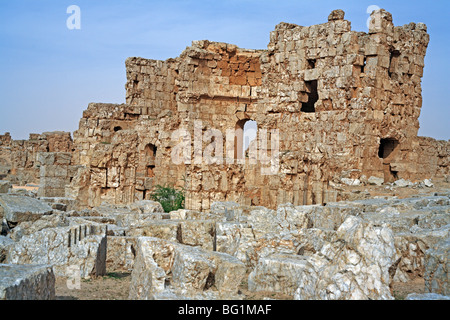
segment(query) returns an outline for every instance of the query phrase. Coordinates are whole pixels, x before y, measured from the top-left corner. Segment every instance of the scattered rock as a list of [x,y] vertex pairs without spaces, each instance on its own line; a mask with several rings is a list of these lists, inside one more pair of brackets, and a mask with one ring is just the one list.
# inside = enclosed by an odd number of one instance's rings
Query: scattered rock
[[446,296],[434,293],[425,293],[421,294],[413,293],[406,296],[405,300],[450,300],[450,296]]
[[347,185],[352,186],[357,186],[361,185],[361,181],[358,179],[342,178],[341,177],[341,182]]
[[372,176],[368,179],[368,183],[371,185],[373,185],[382,186],[384,182],[384,179],[382,178],[380,178]]
[[434,185],[430,179],[425,179],[423,182],[423,183],[425,186],[430,188],[434,186]]
[[394,182],[394,186],[397,187],[403,188],[405,187],[409,187],[413,186],[413,183],[411,181],[403,179],[399,179]]
[[[0,237],[0,259],[7,263],[24,264],[52,264],[56,276],[66,276],[67,267],[78,266],[82,278],[105,274],[106,270],[117,272],[133,272],[129,299],[242,299],[238,289],[247,271],[248,275],[248,288],[250,292],[271,292],[300,299],[393,299],[389,287],[392,281],[406,282],[418,277],[425,277],[428,290],[447,295],[448,281],[446,277],[447,243],[442,239],[448,239],[450,232],[450,197],[444,192],[439,195],[399,199],[392,197],[352,201],[331,202],[326,205],[296,206],[286,203],[273,210],[263,207],[248,207],[217,203],[213,213],[182,209],[168,213],[156,212],[152,203],[140,203],[134,206],[103,205],[92,209],[65,212],[57,211],[50,215],[42,215],[15,224],[7,223],[9,237]],[[54,204],[59,202],[46,199],[48,203]]]

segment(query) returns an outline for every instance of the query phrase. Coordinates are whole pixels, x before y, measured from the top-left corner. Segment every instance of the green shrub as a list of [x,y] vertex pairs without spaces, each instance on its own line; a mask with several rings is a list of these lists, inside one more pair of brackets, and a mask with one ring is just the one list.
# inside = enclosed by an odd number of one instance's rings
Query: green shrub
[[152,200],[159,202],[162,206],[165,212],[173,211],[184,208],[184,202],[185,198],[183,189],[177,190],[173,187],[169,187],[157,185],[155,191],[151,195]]

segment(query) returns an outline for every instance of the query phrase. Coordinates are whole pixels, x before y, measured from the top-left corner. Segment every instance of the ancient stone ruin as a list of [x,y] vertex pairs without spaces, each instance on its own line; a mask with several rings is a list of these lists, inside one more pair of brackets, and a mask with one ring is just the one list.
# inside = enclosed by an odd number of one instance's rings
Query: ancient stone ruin
[[[394,26],[391,14],[382,9],[372,12],[369,33],[353,31],[342,10],[333,11],[324,24],[306,27],[285,23],[276,25],[266,50],[242,49],[230,44],[196,40],[177,58],[159,61],[133,57],[126,60],[126,104],[91,103],[83,113],[78,130],[73,133],[57,132],[31,135],[28,141],[13,141],[8,133],[0,137],[0,214],[3,220],[0,247],[0,270],[6,279],[28,277],[22,290],[6,281],[0,285],[0,299],[29,298],[55,298],[54,278],[67,276],[68,268],[76,266],[80,277],[97,277],[109,271],[131,272],[129,299],[246,299],[242,284],[250,292],[275,292],[296,299],[393,299],[392,283],[424,278],[426,290],[437,298],[448,295],[448,253],[450,218],[449,164],[450,142],[417,136],[422,103],[421,82],[429,36],[423,23]],[[184,189],[184,209],[167,212],[150,197],[158,184]],[[249,120],[257,124],[257,138],[244,150],[244,126]],[[22,191],[16,187],[26,185],[39,185],[38,191]],[[30,282],[44,294],[29,295]]]

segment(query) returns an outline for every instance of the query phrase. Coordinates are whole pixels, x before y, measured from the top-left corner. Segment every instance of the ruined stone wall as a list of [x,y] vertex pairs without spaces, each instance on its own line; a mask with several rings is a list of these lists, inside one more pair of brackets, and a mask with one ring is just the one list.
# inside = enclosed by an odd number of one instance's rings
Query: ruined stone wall
[[40,164],[38,160],[38,153],[43,152],[72,152],[73,144],[71,134],[67,132],[46,132],[41,134],[30,134],[29,140],[13,140],[9,133],[0,136],[0,179],[8,180],[15,184],[24,185],[28,183],[39,183],[40,171]]
[[70,184],[73,178],[77,173],[79,166],[72,165],[72,152],[42,152],[38,154],[38,160],[40,164],[40,177],[38,193],[38,197],[65,197],[66,191],[66,186]]
[[[83,114],[79,128],[74,134],[75,153],[73,162],[83,166],[75,176],[68,193],[82,204],[91,207],[103,202],[126,203],[148,198],[155,185],[164,184],[185,188],[187,209],[207,210],[213,201],[236,201],[243,204],[271,207],[288,202],[298,205],[336,201],[336,195],[329,183],[343,178],[381,177],[387,182],[402,178],[414,180],[449,175],[449,142],[417,137],[421,104],[421,80],[429,37],[423,23],[394,27],[391,14],[383,10],[373,12],[369,33],[351,31],[351,22],[344,20],[344,11],[336,10],[331,13],[326,23],[307,27],[281,22],[271,34],[267,50],[247,50],[229,44],[197,40],[177,58],[161,61],[138,58],[127,58],[126,105],[91,104]],[[237,151],[226,140],[228,130],[240,130],[247,120],[257,121],[258,132],[279,130],[279,172],[271,175],[261,174],[263,163],[242,156],[246,164],[238,163]],[[187,141],[189,161],[175,163],[173,157],[181,141]],[[204,162],[205,153],[217,150],[222,161]],[[172,136],[180,128],[186,132],[174,140]],[[199,153],[195,149],[198,136],[201,141]],[[255,150],[260,151],[261,143],[254,143]]]
[[[417,135],[421,103],[421,90],[420,83],[423,72],[424,60],[429,37],[423,24],[412,24],[394,28],[391,15],[383,10],[372,16],[369,34],[352,31],[350,22],[345,20],[342,10],[331,13],[328,23],[307,27],[281,23],[272,34],[268,49],[262,56],[263,83],[258,114],[263,115],[266,123],[281,129],[281,150],[297,159],[286,172],[290,175],[293,190],[297,189],[308,203],[322,203],[328,188],[323,185],[327,182],[340,177],[341,173],[352,170],[355,179],[361,176],[379,176],[388,181],[400,177],[408,178],[413,175],[415,165],[405,166],[400,172],[390,165],[412,151],[412,144]],[[380,145],[391,140],[398,152],[380,157]]]
[[[187,189],[187,202],[197,198],[195,207],[202,208],[202,199],[206,199],[205,207],[209,207],[210,189],[217,189],[216,183],[208,183],[208,179],[217,172],[223,181],[219,192],[213,193],[222,195],[211,200],[224,200],[227,192],[234,195],[233,200],[241,197],[242,187],[232,189],[227,184],[234,173],[244,177],[240,167],[235,167],[233,173],[223,176],[224,166],[215,167],[200,163],[194,167],[173,164],[172,152],[177,142],[172,139],[172,134],[176,129],[184,128],[193,133],[195,120],[199,121],[201,129],[214,128],[224,131],[228,128],[235,128],[237,120],[248,118],[247,113],[256,112],[253,104],[256,94],[255,88],[261,82],[261,73],[259,65],[259,52],[252,50],[242,50],[233,45],[204,41],[195,43],[178,58],[165,61],[157,61],[139,58],[130,58],[126,60],[127,72],[127,104],[122,105],[100,104],[90,104],[88,109],[83,113],[79,128],[74,134],[76,150],[74,157],[80,165],[86,166],[75,179],[69,194],[74,195],[83,203],[90,206],[97,205],[104,201],[110,201],[114,203],[130,202],[148,198],[155,185],[173,185]],[[81,189],[75,182],[84,185]],[[191,150],[192,159],[196,156]]]

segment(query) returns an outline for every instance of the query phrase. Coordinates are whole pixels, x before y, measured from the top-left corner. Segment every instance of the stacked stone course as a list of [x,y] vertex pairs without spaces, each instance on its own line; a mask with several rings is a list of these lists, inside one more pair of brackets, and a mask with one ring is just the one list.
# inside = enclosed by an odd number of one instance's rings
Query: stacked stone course
[[[445,178],[449,173],[450,143],[417,136],[422,103],[421,88],[425,55],[429,40],[426,26],[422,23],[394,26],[391,14],[380,8],[372,13],[368,33],[353,31],[342,10],[333,10],[326,23],[306,27],[282,22],[270,33],[270,41],[266,50],[247,50],[230,44],[206,41],[195,41],[177,58],[159,61],[135,57],[126,59],[126,104],[91,103],[83,114],[78,130],[74,132],[71,166],[79,166],[74,175],[66,178],[72,183],[66,189],[66,195],[78,200],[81,206],[96,207],[104,201],[122,205],[149,198],[157,184],[184,188],[187,209],[208,210],[211,203],[218,201],[235,201],[244,205],[257,205],[274,208],[279,204],[290,202],[296,205],[325,203],[340,200],[333,186],[342,179],[382,178],[386,183],[405,178],[412,181]],[[248,120],[257,122],[258,135],[265,129],[272,139],[278,132],[279,151],[279,171],[270,175],[261,174],[265,165],[258,159],[244,157],[225,141],[229,130],[241,131]],[[173,133],[182,128],[190,135],[187,145],[191,162],[174,162],[173,155],[182,140],[173,138]],[[201,154],[214,150],[225,161],[195,161],[200,154],[195,151],[196,138],[202,139]],[[221,148],[216,138],[207,135],[209,129],[214,129],[223,140]],[[254,146],[259,153],[263,146],[255,141]],[[269,139],[269,147],[277,142]],[[5,135],[0,141],[9,141]]]

